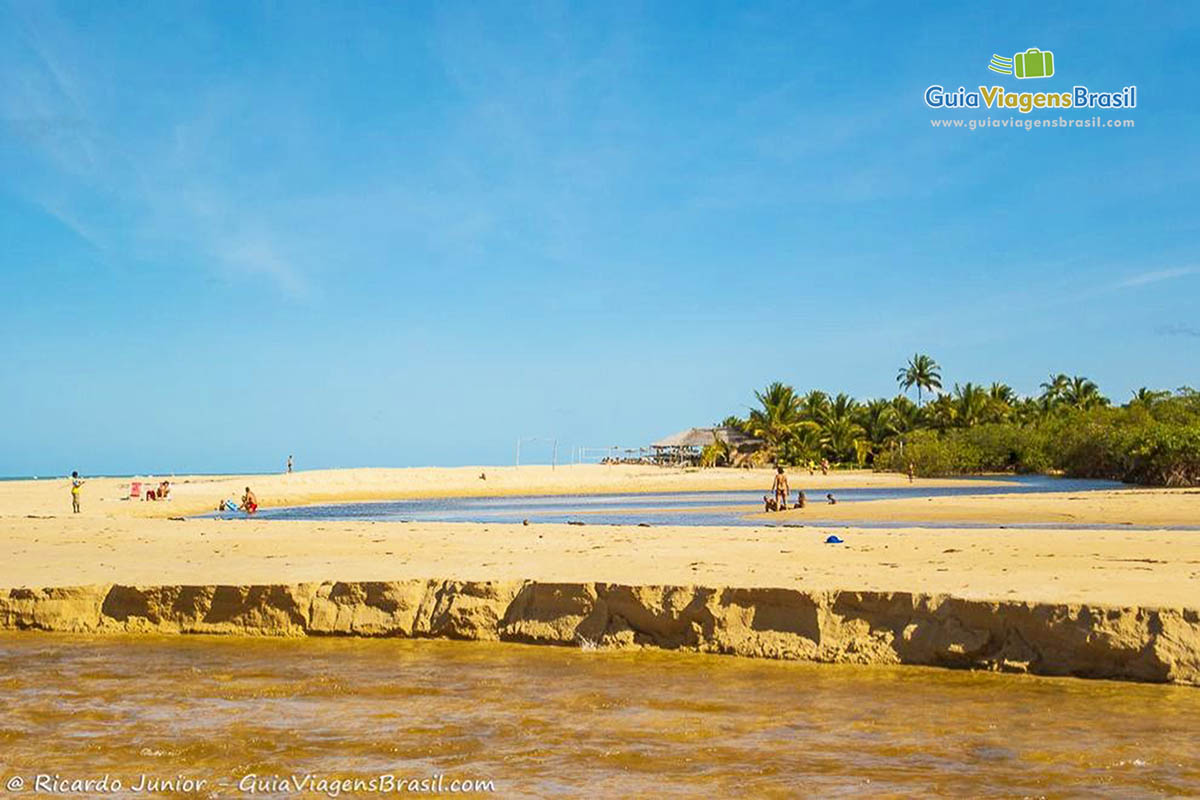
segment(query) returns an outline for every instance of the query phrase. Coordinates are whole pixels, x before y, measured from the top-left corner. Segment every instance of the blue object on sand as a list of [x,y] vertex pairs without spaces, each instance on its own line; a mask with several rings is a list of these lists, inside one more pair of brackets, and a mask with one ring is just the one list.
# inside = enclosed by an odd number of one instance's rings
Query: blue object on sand
[[845,542],[836,535],[831,534],[826,538],[825,543],[832,544],[843,543]]

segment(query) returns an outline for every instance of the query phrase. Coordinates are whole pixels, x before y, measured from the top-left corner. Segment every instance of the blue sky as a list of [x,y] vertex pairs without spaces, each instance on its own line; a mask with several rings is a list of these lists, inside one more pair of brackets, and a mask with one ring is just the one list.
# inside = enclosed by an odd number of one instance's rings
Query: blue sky
[[[946,382],[1004,380],[1028,394],[1052,371],[1088,375],[1118,401],[1138,386],[1200,385],[1200,252],[1199,37],[1194,6],[924,4],[917,13],[892,4],[794,4],[6,3],[0,0],[0,458],[0,474],[267,470],[295,452],[299,467],[510,463],[517,436],[558,437],[561,446],[635,445],[743,410],[771,380],[865,396],[893,395],[895,370],[916,350],[941,362]],[[927,85],[1000,84],[1011,90],[1139,87],[1131,130],[933,130],[931,117],[1018,117],[1014,112],[932,112],[921,99]],[[988,59],[1036,46],[1056,53],[1056,77],[1020,82],[986,71]],[[530,443],[527,456],[547,459],[548,448]]]

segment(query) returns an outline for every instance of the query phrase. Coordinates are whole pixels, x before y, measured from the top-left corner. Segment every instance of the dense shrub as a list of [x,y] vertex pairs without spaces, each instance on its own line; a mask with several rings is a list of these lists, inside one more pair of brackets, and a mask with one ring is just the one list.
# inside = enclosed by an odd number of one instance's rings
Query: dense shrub
[[904,471],[911,461],[917,474],[930,477],[989,472],[1062,472],[1071,476],[1108,479],[1148,485],[1175,486],[1200,485],[1200,408],[1193,397],[1166,399],[1151,409],[1139,407],[1093,409],[1088,411],[1066,410],[1026,425],[1008,423],[950,429],[943,432],[924,430],[913,432],[880,454],[875,463],[877,469]]

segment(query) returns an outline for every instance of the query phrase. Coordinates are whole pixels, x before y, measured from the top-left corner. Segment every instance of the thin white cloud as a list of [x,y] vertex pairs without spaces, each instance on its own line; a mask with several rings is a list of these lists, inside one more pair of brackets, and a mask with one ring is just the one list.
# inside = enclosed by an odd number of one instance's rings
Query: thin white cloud
[[1115,284],[1115,288],[1130,288],[1178,278],[1200,273],[1200,267],[1182,267],[1144,272],[1130,277]]

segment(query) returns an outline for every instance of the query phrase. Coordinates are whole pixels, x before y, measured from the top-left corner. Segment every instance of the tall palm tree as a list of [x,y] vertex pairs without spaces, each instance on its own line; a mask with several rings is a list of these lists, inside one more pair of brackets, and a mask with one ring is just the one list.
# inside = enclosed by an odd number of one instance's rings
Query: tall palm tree
[[761,407],[751,410],[747,421],[747,428],[751,434],[764,440],[770,453],[777,455],[784,442],[791,438],[803,421],[800,411],[799,399],[792,387],[779,382],[773,382],[763,392],[756,391],[755,396]]
[[897,381],[905,392],[916,386],[918,393],[918,405],[922,405],[922,390],[933,391],[942,389],[940,367],[929,355],[915,354],[905,366],[900,369],[897,375]]

